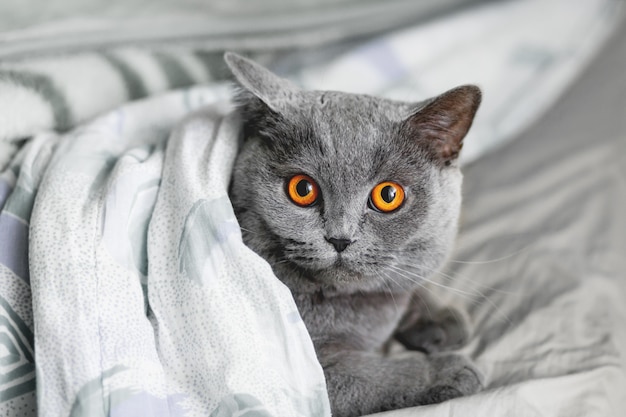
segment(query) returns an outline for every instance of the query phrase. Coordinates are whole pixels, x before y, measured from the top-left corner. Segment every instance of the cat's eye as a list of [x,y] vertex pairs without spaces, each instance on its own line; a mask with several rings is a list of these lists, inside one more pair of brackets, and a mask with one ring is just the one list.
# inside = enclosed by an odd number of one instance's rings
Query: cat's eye
[[375,186],[370,193],[369,204],[371,208],[377,211],[387,213],[397,210],[403,204],[405,197],[404,189],[397,183],[390,181],[384,181]]
[[319,188],[315,181],[309,176],[303,174],[299,174],[292,177],[287,184],[287,193],[291,200],[298,206],[305,207],[313,205],[317,200],[319,196]]

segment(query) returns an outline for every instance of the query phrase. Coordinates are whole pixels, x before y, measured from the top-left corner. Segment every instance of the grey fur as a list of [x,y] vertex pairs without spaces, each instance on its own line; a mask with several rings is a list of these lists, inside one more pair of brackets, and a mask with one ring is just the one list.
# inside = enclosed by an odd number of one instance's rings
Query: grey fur
[[[234,170],[230,196],[247,245],[270,262],[276,275],[290,288],[325,371],[334,416],[355,416],[374,412],[436,402],[475,392],[482,386],[476,370],[468,360],[456,354],[439,352],[466,342],[467,328],[453,311],[444,309],[430,316],[424,316],[425,306],[415,294],[422,278],[430,276],[446,258],[455,238],[461,201],[462,176],[455,160],[480,102],[480,91],[471,85],[458,88],[421,103],[403,103],[367,96],[325,91],[303,91],[247,59],[228,52],[224,58],[242,87],[236,100],[244,120],[245,141]],[[407,197],[402,207],[391,213],[378,213],[367,206],[371,188],[387,179],[403,185]],[[292,203],[285,190],[288,179],[301,172],[314,178],[322,192],[317,205],[303,208]],[[395,334],[411,350],[401,357],[382,354]],[[332,237],[352,242],[341,253],[328,241]]]

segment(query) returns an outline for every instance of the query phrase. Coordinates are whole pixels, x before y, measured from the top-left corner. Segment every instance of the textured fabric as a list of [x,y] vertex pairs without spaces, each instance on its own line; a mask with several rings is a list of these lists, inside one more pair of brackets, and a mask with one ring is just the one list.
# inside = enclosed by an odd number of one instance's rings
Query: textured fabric
[[331,89],[369,94],[403,100],[422,100],[444,92],[454,86],[473,83],[483,89],[483,100],[472,128],[464,142],[462,161],[466,163],[472,161],[518,134],[544,113],[589,63],[621,20],[623,11],[620,2],[597,0],[577,0],[575,8],[569,0],[532,0],[500,2],[480,6],[415,27],[393,33],[348,51],[330,62],[309,66],[296,74],[301,84],[313,89]]
[[464,207],[458,246],[445,273],[435,276],[437,284],[451,286],[450,291],[434,285],[430,290],[441,299],[468,309],[475,325],[474,335],[466,351],[486,374],[488,385],[483,393],[433,406],[383,413],[380,417],[508,416],[513,417],[620,417],[626,415],[626,232],[626,117],[626,76],[622,68],[626,58],[626,25],[622,25],[619,35],[564,97],[537,125],[503,148],[465,168]]
[[231,48],[257,49],[294,48],[336,42],[357,36],[369,35],[396,28],[461,6],[481,2],[485,0],[422,0],[418,2],[411,0],[307,0],[294,2],[290,0],[119,0],[51,0],[43,4],[35,0],[0,2],[0,33],[0,58],[15,58],[44,53],[64,53],[123,44],[152,44],[156,41],[162,44],[200,44],[216,49]]
[[[260,415],[279,402],[266,401],[268,386],[228,385],[233,391],[224,392],[223,381],[240,381],[241,373],[214,373],[221,388],[202,398],[191,384],[213,384],[200,369],[229,362],[237,352],[258,358],[268,350],[242,342],[233,352],[216,349],[221,359],[206,360],[208,348],[198,341],[214,329],[200,324],[198,334],[188,335],[189,327],[213,312],[210,326],[228,326],[233,318],[212,310],[185,312],[185,321],[168,302],[192,309],[197,296],[190,288],[223,290],[224,280],[204,281],[205,271],[245,257],[226,204],[211,187],[211,199],[183,186],[191,177],[175,177],[177,187],[160,183],[168,159],[182,168],[199,169],[183,157],[189,150],[182,145],[165,151],[164,140],[178,119],[205,104],[226,97],[220,49],[225,43],[152,47],[148,34],[142,47],[119,46],[62,55],[59,43],[20,51],[20,58],[0,61],[0,139],[12,142],[0,146],[0,414],[35,416],[37,396],[49,414],[173,415],[212,408],[216,416],[231,415],[238,409],[254,409]],[[623,393],[623,329],[612,326],[623,321],[621,276],[624,223],[619,218],[623,205],[623,136],[606,128],[622,120],[624,102],[590,101],[596,90],[589,88],[575,96],[581,107],[568,131],[548,128],[534,140],[544,146],[530,150],[517,141],[508,153],[496,153],[478,174],[469,166],[464,227],[456,259],[479,264],[453,264],[448,275],[484,278],[479,288],[459,283],[457,302],[472,304],[478,335],[468,350],[492,379],[488,390],[478,396],[418,410],[426,415],[474,415],[623,416],[619,393]],[[473,136],[466,140],[466,163],[533,121],[569,85],[620,20],[620,1],[604,0],[563,1],[521,0],[489,4],[369,41],[283,54],[253,54],[263,62],[308,87],[342,89],[416,100],[440,92],[456,83],[479,82],[486,93]],[[312,361],[307,339],[281,287],[264,277],[259,291],[277,301],[269,323],[278,324],[277,339],[296,330],[299,351],[290,352],[293,340],[274,346],[271,357],[279,362],[271,377],[294,390],[277,395],[307,416],[328,412],[318,366]],[[195,82],[209,82],[208,87],[179,92],[115,111],[94,123],[88,120],[125,102]],[[261,302],[223,308],[241,320],[264,317],[255,311],[268,306]],[[199,144],[196,163],[228,164]],[[596,77],[595,85],[614,80],[604,93],[615,91],[615,72]],[[192,358],[205,357],[197,370],[178,354],[180,347]],[[170,271],[190,281],[179,289],[170,279]],[[192,232],[196,226],[216,237],[205,241]],[[237,287],[237,293],[256,298],[256,288]],[[185,335],[183,347],[163,326]],[[248,45],[252,53],[263,47],[263,40]],[[303,386],[289,379],[312,375]],[[623,55],[611,64],[622,73]],[[199,269],[197,259],[208,252],[207,263]],[[5,36],[2,48],[19,47]],[[585,132],[587,142],[569,142]],[[76,129],[65,134],[49,133],[53,130]],[[552,113],[557,123],[568,114]],[[250,378],[258,378],[259,368],[250,370]],[[287,367],[301,373],[283,376]],[[146,220],[158,214],[153,228]],[[294,392],[304,393],[300,406]],[[170,204],[176,203],[188,222]],[[508,261],[481,263],[499,257]],[[115,273],[99,275],[100,267]]]
[[0,178],[0,231],[1,312],[7,330],[2,341],[7,355],[2,357],[1,414],[6,415],[42,416],[232,416],[238,412],[258,416],[330,416],[323,373],[306,330],[288,289],[273,275],[270,266],[242,243],[240,231],[226,192],[239,140],[239,120],[216,107],[191,117],[165,142],[173,125],[193,109],[216,100],[214,89],[200,88],[175,93],[122,108],[71,133],[40,135],[24,146]]
[[[412,101],[422,100],[460,84],[476,83],[484,90],[484,99],[469,137],[465,140],[464,162],[471,161],[514,135],[537,119],[559,96],[588,63],[620,21],[623,9],[619,0],[578,0],[575,9],[568,0],[519,0],[484,4],[442,16],[434,20],[358,42],[330,43],[315,49],[304,48],[300,52],[287,48],[252,43],[244,48],[257,60],[307,88],[332,89],[370,94]],[[50,129],[65,130],[129,100],[196,83],[217,83],[228,78],[222,58],[222,50],[237,47],[223,39],[216,47],[183,44],[134,47],[112,47],[67,55],[35,54],[24,59],[4,59],[0,64],[0,140],[16,140]],[[275,28],[273,35],[294,39]],[[334,25],[343,25],[338,15]]]

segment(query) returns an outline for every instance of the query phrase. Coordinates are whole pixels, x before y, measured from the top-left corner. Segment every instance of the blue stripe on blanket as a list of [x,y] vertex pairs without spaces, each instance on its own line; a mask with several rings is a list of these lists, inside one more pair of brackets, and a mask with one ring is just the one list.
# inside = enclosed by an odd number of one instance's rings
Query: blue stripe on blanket
[[3,402],[36,390],[35,371],[33,350],[34,338],[32,331],[12,308],[6,299],[0,296],[0,344],[5,352],[0,359],[0,400]]
[[30,182],[30,177],[23,173],[17,185],[13,190],[5,202],[2,209],[4,214],[10,214],[25,223],[29,223],[35,200],[36,190],[32,188],[32,184]]
[[172,56],[168,54],[160,52],[155,52],[153,55],[159,65],[168,81],[169,88],[178,88],[188,86],[193,84],[196,82],[181,63]]
[[217,52],[197,50],[193,54],[203,66],[210,81],[219,81],[233,78],[231,74],[224,62],[223,56],[225,52],[221,51]]
[[69,106],[64,94],[57,87],[49,77],[39,74],[32,73],[24,70],[15,71],[9,70],[0,70],[0,81],[4,81],[21,86],[38,94],[51,105],[53,113],[55,128],[62,130],[66,130],[70,128],[72,118]]
[[131,67],[127,62],[111,53],[107,52],[104,52],[100,54],[120,75],[126,87],[128,98],[132,100],[147,96],[148,92],[142,79],[140,74]]
[[8,197],[12,190],[12,188],[9,183],[4,180],[0,178],[0,211],[1,211]]
[[2,213],[0,216],[0,264],[4,265],[16,274],[20,278],[29,283],[28,254],[28,224],[8,213]]

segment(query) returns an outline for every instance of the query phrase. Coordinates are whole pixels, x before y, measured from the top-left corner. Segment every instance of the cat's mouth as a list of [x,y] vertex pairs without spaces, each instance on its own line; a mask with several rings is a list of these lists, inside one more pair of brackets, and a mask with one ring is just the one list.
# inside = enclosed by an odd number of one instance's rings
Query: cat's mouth
[[359,264],[342,254],[338,254],[331,258],[312,260],[308,262],[294,261],[294,264],[306,272],[307,278],[312,281],[332,285],[344,283],[353,283],[363,281],[367,275],[363,269]]
[[341,253],[338,253],[331,256],[317,257],[316,256],[308,257],[296,256],[291,259],[293,263],[310,270],[316,270],[320,271],[325,270],[331,271],[332,270],[342,270],[351,271],[356,274],[358,274],[359,268],[359,263],[355,261],[354,256],[347,256]]
[[280,255],[276,257],[282,260],[282,267],[288,269],[297,269],[303,278],[309,281],[323,286],[352,288],[371,287],[380,279],[377,271],[378,267],[370,263],[363,261],[374,257],[367,252],[362,252],[356,248],[349,248],[343,252],[325,251],[313,247],[305,243],[291,240],[283,243],[280,248]]
[[344,257],[340,254],[337,254],[337,256],[334,262],[332,267],[335,269],[344,269],[350,271],[353,269],[353,265]]

